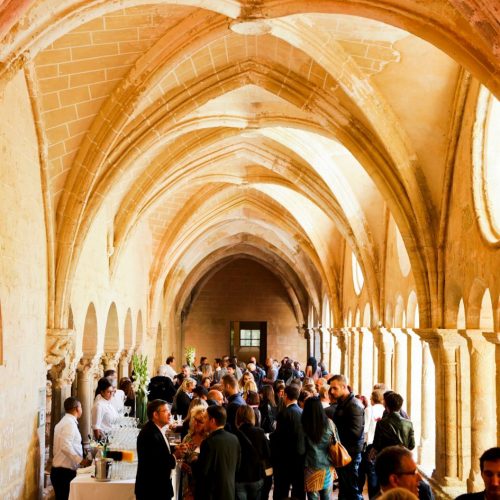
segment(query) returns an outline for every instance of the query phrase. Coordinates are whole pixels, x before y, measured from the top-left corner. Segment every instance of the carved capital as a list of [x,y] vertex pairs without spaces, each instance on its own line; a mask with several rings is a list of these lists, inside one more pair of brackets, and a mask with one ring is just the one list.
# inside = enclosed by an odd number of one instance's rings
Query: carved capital
[[98,364],[99,358],[95,356],[91,358],[89,357],[82,357],[79,362],[77,366],[78,372],[88,376],[92,376],[98,368]]
[[310,336],[311,330],[312,329],[309,329],[305,324],[301,326],[297,326],[297,329],[299,333],[304,339],[309,340],[311,339],[311,334]]
[[128,349],[130,350],[124,350],[120,353],[119,362],[121,363],[125,363],[130,364],[133,354],[133,349]]
[[75,378],[77,361],[75,358],[75,331],[70,329],[47,329],[46,346],[46,354],[45,359],[49,376],[52,382],[55,387],[60,387],[71,384]]
[[105,370],[110,369],[116,370],[118,365],[119,360],[121,355],[121,352],[118,352],[114,353],[104,353],[101,358]]
[[75,351],[75,331],[70,329],[48,329],[46,339],[46,353],[45,360],[50,369],[52,365],[57,365],[63,361],[74,357]]

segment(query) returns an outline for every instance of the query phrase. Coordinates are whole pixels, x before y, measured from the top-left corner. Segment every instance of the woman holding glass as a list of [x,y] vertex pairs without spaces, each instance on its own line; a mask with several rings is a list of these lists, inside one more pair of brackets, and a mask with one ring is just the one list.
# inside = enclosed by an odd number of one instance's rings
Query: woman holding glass
[[182,500],[194,500],[195,482],[191,467],[192,463],[198,459],[201,443],[208,436],[205,427],[207,416],[206,407],[198,405],[191,408],[189,416],[189,431],[183,440],[180,448],[184,454],[180,458],[183,462],[181,466],[182,474]]

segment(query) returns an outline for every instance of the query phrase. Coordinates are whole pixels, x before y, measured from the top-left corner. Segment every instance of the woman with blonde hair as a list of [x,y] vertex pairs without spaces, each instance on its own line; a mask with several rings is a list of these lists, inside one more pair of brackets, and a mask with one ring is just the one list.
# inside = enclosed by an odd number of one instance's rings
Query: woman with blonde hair
[[256,394],[258,391],[257,386],[254,380],[249,380],[244,384],[243,389],[243,397],[246,401],[247,394],[251,391],[255,392]]
[[186,418],[191,401],[191,396],[194,389],[196,385],[196,380],[187,376],[183,381],[176,393],[173,400],[172,410],[172,414],[181,415],[183,419]]
[[205,427],[207,416],[206,407],[209,405],[197,404],[190,408],[189,415],[189,431],[182,441],[181,448],[183,453],[180,459],[184,461],[181,466],[182,474],[182,496],[183,500],[193,500],[196,486],[191,466],[194,461],[198,459],[201,444],[208,434]]
[[255,384],[255,380],[254,377],[252,373],[248,371],[245,371],[242,376],[239,380],[238,382],[241,390],[243,391],[246,383],[249,381],[253,381]]

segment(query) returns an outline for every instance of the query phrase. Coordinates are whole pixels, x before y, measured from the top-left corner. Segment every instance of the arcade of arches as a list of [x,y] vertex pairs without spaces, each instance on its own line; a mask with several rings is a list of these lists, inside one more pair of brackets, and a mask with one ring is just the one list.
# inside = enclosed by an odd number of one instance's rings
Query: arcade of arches
[[83,400],[82,435],[87,435],[92,388],[104,368],[116,367],[126,375],[133,352],[147,353],[152,373],[169,353],[180,359],[187,344],[211,357],[229,352],[231,321],[267,322],[266,353],[304,360],[309,353],[323,359],[331,371],[347,374],[355,391],[368,394],[374,382],[385,382],[402,394],[416,430],[418,463],[442,498],[481,487],[478,458],[483,450],[498,443],[500,416],[500,104],[500,13],[497,2],[482,0],[120,0],[3,0],[0,4],[0,474],[1,499],[38,498],[43,493],[44,465],[50,452],[50,424],[45,432],[45,409],[52,423],[61,415],[61,401],[72,392]]

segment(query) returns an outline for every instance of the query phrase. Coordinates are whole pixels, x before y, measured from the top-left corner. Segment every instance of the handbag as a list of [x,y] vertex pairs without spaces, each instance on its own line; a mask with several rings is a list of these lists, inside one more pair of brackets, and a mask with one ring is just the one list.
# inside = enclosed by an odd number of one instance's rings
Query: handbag
[[328,455],[329,459],[333,466],[333,467],[338,468],[346,466],[352,461],[352,459],[345,447],[341,444],[339,436],[335,425],[333,425],[333,433],[330,442],[328,446]]

